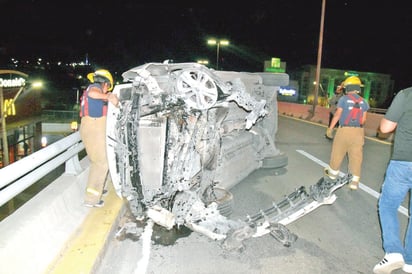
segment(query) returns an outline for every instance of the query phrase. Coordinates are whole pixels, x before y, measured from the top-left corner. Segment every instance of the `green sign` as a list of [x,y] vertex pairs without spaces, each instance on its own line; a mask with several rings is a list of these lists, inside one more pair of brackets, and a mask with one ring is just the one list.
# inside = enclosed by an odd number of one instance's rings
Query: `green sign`
[[285,69],[278,67],[269,67],[264,70],[267,72],[272,72],[281,73],[285,72]]
[[344,73],[345,77],[354,76],[359,76],[359,73],[355,71],[347,71]]

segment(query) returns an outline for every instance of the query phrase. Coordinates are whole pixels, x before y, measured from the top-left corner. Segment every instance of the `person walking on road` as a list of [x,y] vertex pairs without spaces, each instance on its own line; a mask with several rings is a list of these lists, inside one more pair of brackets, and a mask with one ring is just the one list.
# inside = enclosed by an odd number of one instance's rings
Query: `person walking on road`
[[[325,175],[332,180],[336,180],[338,175],[341,164],[346,154],[348,154],[349,170],[352,175],[352,180],[349,184],[350,189],[357,190],[359,184],[361,172],[361,167],[363,158],[364,130],[363,126],[366,120],[366,115],[369,105],[366,100],[359,95],[362,85],[361,80],[355,76],[350,76],[343,83],[345,94],[339,99],[336,111],[330,125],[327,130],[327,134],[328,138],[333,139],[332,149],[329,166],[324,169]],[[333,138],[333,129],[339,120],[339,125]]]
[[[412,222],[410,216],[404,240],[404,245],[400,237],[400,228],[398,216],[398,209],[408,193],[411,194],[412,186],[412,87],[400,91],[397,95],[396,95],[386,113],[380,123],[380,131],[383,133],[389,133],[396,130],[392,154],[386,170],[385,176],[378,204],[378,210],[382,234],[383,247],[385,254],[383,259],[373,269],[373,273],[391,273],[394,269],[402,268],[405,273],[412,273]],[[409,197],[410,212],[412,212],[412,196]]]
[[101,199],[103,192],[108,171],[108,166],[106,150],[106,121],[107,107],[108,101],[118,107],[119,101],[116,95],[110,92],[114,86],[113,78],[110,72],[104,69],[101,69],[87,75],[91,83],[84,92],[82,97],[80,113],[81,119],[80,134],[88,156],[90,160],[90,168],[86,190],[84,205],[90,207],[102,207],[105,203]]
[[[334,93],[333,97],[332,97],[328,100],[329,106],[329,118],[328,127],[330,126],[334,115],[336,111],[338,102],[339,100],[343,95],[343,83],[340,85],[338,85]],[[339,121],[335,124],[334,128],[338,127],[339,125]],[[328,139],[332,140],[333,138],[331,139],[326,133],[325,136]]]

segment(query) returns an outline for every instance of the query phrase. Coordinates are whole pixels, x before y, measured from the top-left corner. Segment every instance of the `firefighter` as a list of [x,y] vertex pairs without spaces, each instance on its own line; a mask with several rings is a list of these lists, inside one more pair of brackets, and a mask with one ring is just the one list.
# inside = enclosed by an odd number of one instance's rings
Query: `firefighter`
[[[329,114],[329,119],[328,126],[330,126],[334,115],[336,111],[338,102],[339,100],[343,95],[344,94],[343,89],[343,83],[339,85],[338,85],[334,93],[333,97],[331,97],[328,101],[330,109]],[[326,134],[325,133],[325,137],[330,140],[333,140]],[[335,128],[339,126],[339,122],[338,121],[335,125]]]
[[111,92],[114,86],[113,78],[110,72],[104,69],[100,69],[86,75],[91,83],[82,94],[80,114],[81,118],[80,134],[88,156],[90,160],[90,167],[85,196],[84,205],[90,207],[102,207],[104,203],[102,196],[104,190],[106,178],[108,174],[108,164],[106,154],[106,119],[108,102],[117,107],[119,103],[117,96]]
[[[343,85],[345,95],[340,98],[338,102],[337,109],[331,122],[327,130],[327,134],[328,138],[333,138],[332,150],[330,160],[329,166],[324,170],[325,174],[329,179],[334,180],[337,178],[341,164],[346,154],[348,155],[349,172],[353,175],[352,180],[349,184],[350,189],[357,190],[359,185],[363,156],[364,134],[364,130],[363,126],[366,120],[366,115],[369,105],[365,99],[360,96],[362,84],[360,79],[356,76],[350,76],[344,80]],[[333,130],[338,121],[339,124],[334,137],[333,136]]]

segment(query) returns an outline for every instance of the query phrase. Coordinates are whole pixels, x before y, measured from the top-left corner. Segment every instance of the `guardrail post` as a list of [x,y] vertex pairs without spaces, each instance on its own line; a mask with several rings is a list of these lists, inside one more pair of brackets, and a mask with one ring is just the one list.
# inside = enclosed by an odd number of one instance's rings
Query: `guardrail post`
[[81,167],[78,156],[77,154],[65,162],[65,172],[66,174],[75,175],[79,175],[83,170]]

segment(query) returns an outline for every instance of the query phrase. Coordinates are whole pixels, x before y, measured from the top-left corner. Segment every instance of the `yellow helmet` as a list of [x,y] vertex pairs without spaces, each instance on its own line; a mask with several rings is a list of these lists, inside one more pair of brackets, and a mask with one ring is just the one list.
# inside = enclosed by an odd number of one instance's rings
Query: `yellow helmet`
[[110,91],[113,89],[114,85],[113,77],[109,71],[104,69],[99,69],[92,73],[88,73],[87,77],[93,84],[95,81],[95,77],[101,77],[105,79],[106,81],[103,82],[109,82],[110,84],[110,86],[108,90]]
[[346,88],[346,86],[351,85],[357,85],[361,87],[363,87],[363,85],[359,77],[355,76],[351,76],[347,78],[346,78],[343,83],[343,87]]

